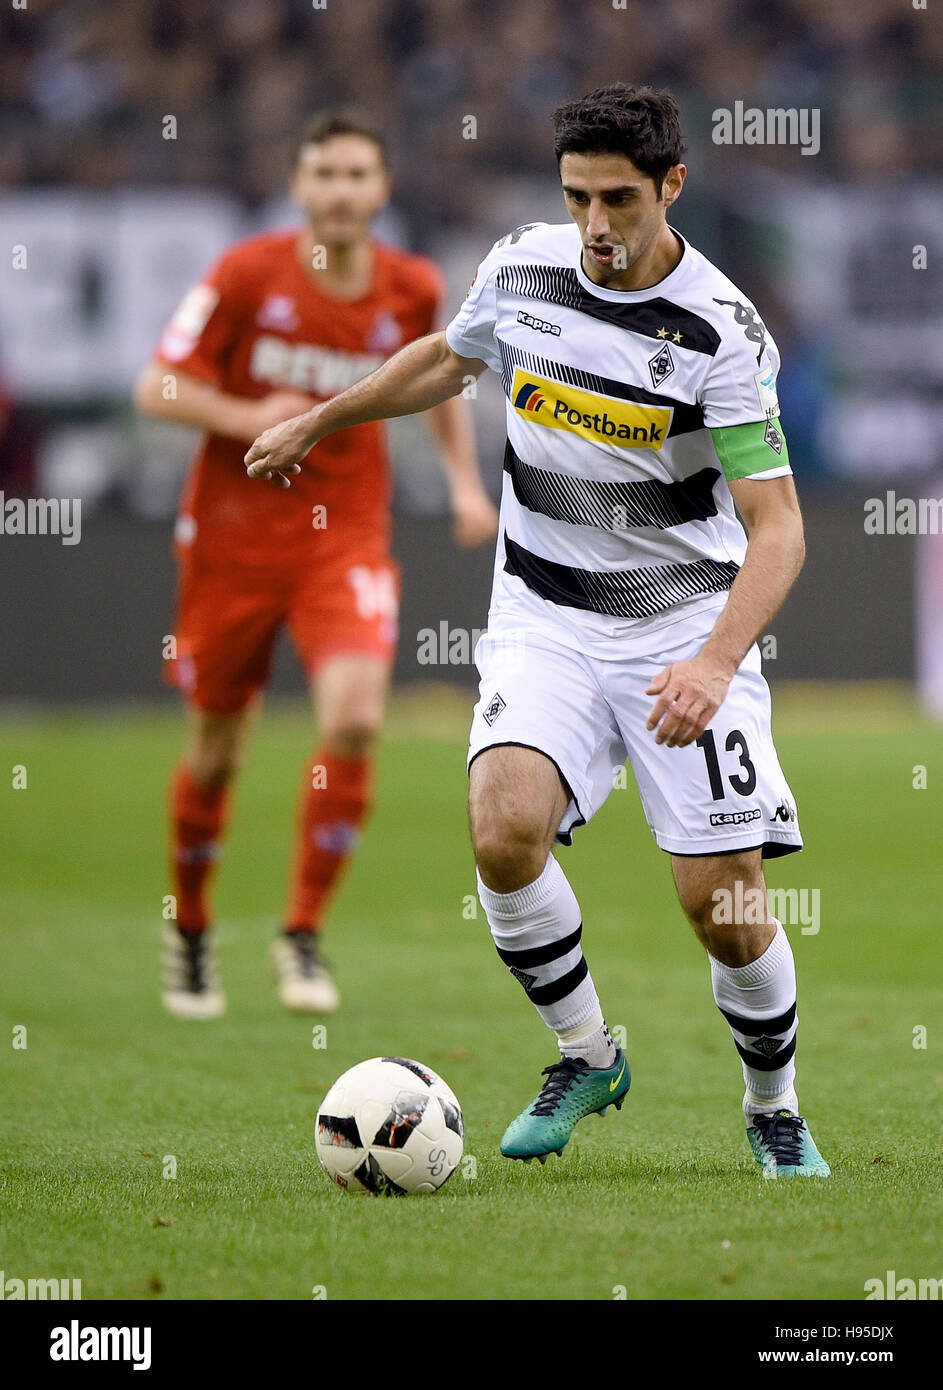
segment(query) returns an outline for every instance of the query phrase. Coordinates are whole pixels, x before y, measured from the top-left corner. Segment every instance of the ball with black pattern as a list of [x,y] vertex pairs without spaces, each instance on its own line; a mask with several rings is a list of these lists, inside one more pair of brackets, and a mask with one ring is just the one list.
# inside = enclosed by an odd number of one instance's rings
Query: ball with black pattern
[[433,1070],[410,1058],[375,1057],[349,1068],[331,1087],[319,1109],[316,1122],[316,1151],[327,1174],[347,1192],[390,1196],[436,1192],[447,1180],[463,1156],[464,1124],[460,1103],[447,1084]]

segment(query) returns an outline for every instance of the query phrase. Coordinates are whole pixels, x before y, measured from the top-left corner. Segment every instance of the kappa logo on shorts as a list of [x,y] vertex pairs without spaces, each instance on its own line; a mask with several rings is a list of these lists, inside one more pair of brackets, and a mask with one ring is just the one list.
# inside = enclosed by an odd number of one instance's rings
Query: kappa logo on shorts
[[710,826],[738,825],[754,821],[761,818],[761,812],[759,808],[746,811],[715,813],[710,815]]
[[783,800],[777,807],[774,813],[770,818],[771,822],[783,821],[785,823],[789,823],[796,820],[796,810],[788,801]]
[[497,691],[483,713],[483,717],[488,726],[492,726],[497,718],[506,706],[506,703]]

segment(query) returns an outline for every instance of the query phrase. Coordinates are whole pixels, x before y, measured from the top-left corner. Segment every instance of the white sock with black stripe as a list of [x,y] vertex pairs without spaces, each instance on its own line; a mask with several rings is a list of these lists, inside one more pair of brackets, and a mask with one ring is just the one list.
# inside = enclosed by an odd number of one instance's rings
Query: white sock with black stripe
[[582,923],[579,905],[561,867],[551,853],[541,874],[534,882],[506,895],[490,890],[478,874],[478,891],[499,956],[522,986],[545,1023],[556,1033],[563,1054],[584,1057],[590,1066],[609,1066],[616,1055],[601,1013],[598,997],[581,948]]
[[782,925],[777,920],[775,935],[765,952],[756,960],[742,967],[728,967],[709,956],[714,999],[728,1023],[741,1059],[746,1090],[743,1105],[744,1114],[771,1113],[784,1108],[798,1114],[798,1103],[794,1087],[796,1038],[798,1023],[796,1007],[796,977],[792,950]]

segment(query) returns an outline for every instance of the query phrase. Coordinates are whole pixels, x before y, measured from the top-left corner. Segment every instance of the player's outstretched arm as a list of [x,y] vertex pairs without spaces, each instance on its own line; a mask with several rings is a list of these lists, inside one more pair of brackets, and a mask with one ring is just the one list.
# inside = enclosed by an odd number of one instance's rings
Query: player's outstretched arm
[[196,427],[209,433],[250,443],[263,431],[310,408],[313,403],[312,398],[296,391],[278,390],[260,398],[243,397],[224,392],[181,369],[158,362],[150,362],[139,375],[134,388],[134,403],[142,414]]
[[282,486],[291,485],[286,475],[300,472],[299,461],[325,436],[360,424],[424,411],[459,393],[471,378],[477,378],[487,365],[480,360],[460,357],[450,348],[442,331],[407,345],[375,371],[339,395],[309,411],[262,433],[244,457],[248,475],[257,478],[267,478]]

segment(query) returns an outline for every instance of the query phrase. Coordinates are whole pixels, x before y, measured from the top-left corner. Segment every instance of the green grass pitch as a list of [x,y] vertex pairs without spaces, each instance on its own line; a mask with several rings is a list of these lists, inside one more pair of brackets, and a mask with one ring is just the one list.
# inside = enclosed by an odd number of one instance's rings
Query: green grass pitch
[[[582,1122],[562,1159],[525,1167],[498,1156],[502,1128],[531,1098],[555,1048],[492,948],[485,919],[462,914],[476,886],[465,826],[462,722],[431,739],[395,719],[381,749],[377,812],[334,908],[326,940],[345,1005],[326,1025],[326,1047],[314,1048],[313,1020],[289,1016],[276,1003],[266,953],[283,901],[295,794],[312,735],[299,707],[273,705],[262,717],[238,791],[234,821],[216,891],[221,965],[230,1011],[223,1021],[186,1025],[163,1015],[158,998],[158,945],[166,880],[163,818],[166,780],[181,734],[175,711],[8,718],[0,741],[3,976],[0,1009],[0,1264],[7,1277],[81,1277],[84,1298],[247,1299],[448,1299],[862,1299],[868,1277],[939,1277],[943,1187],[939,1118],[943,1089],[940,941],[943,864],[940,843],[943,732],[913,715],[818,719],[791,712],[778,729],[779,752],[799,802],[807,851],[770,866],[770,885],[820,890],[820,931],[789,930],[800,976],[799,1097],[834,1175],[829,1182],[764,1183],[749,1153],[739,1113],[741,1070],[727,1029],[711,1000],[707,963],[675,901],[667,858],[653,847],[631,781],[560,856],[583,906],[586,951],[610,1024],[625,1026],[634,1084],[624,1111]],[[327,1181],[314,1157],[313,1118],[333,1079],[354,1062],[382,1052],[416,1056],[443,1073],[464,1104],[468,1160],[436,1197],[395,1200],[347,1197]],[[927,767],[927,789],[913,788],[915,766]]]

